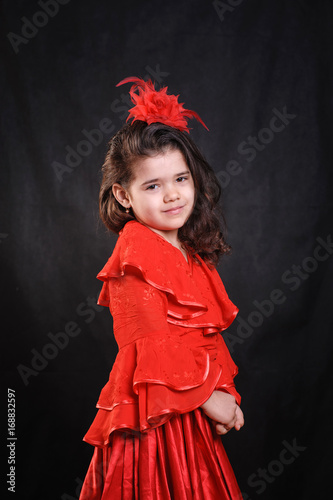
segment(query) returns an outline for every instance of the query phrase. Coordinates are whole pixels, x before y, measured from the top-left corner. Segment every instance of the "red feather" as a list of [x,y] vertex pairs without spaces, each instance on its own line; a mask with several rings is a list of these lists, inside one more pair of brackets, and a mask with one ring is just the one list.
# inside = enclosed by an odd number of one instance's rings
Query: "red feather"
[[150,79],[146,81],[137,77],[127,77],[118,83],[116,87],[128,83],[133,83],[129,91],[131,99],[135,106],[130,108],[127,120],[132,118],[132,123],[136,120],[146,121],[149,124],[159,122],[173,127],[183,131],[189,132],[187,120],[194,118],[198,121],[208,130],[208,128],[200,117],[195,111],[187,110],[183,107],[183,103],[178,102],[178,95],[167,94],[168,87],[164,87],[156,91],[153,83]]

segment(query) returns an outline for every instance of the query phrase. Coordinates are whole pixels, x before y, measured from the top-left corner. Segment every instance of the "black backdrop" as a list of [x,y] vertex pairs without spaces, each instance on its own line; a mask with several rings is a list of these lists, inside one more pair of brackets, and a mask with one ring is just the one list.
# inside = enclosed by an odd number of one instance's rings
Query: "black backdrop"
[[109,136],[123,124],[128,106],[127,88],[114,86],[125,76],[149,76],[181,97],[187,108],[196,110],[208,125],[210,133],[194,122],[191,134],[218,175],[224,190],[224,204],[233,256],[223,258],[218,268],[231,298],[240,308],[239,317],[224,336],[241,373],[236,378],[247,423],[240,433],[233,431],[223,438],[245,499],[309,499],[330,496],[332,434],[331,429],[332,291],[332,77],[332,1],[299,0],[151,1],[5,0],[1,5],[3,103],[1,109],[2,138],[0,251],[5,265],[2,272],[3,340],[6,344],[4,401],[7,387],[16,391],[16,499],[76,499],[93,451],[82,439],[95,414],[95,403],[108,375],[117,351],[108,310],[95,305],[101,283],[94,278],[112,252],[117,236],[108,235],[98,220],[98,195],[101,165]]

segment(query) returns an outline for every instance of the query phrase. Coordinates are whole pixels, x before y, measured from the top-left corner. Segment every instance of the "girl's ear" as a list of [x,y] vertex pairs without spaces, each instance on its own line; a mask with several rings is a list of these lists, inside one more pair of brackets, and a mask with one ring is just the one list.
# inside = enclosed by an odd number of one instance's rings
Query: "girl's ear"
[[130,208],[131,204],[130,203],[129,197],[127,192],[120,184],[116,183],[112,185],[112,192],[114,196],[119,203],[126,208]]

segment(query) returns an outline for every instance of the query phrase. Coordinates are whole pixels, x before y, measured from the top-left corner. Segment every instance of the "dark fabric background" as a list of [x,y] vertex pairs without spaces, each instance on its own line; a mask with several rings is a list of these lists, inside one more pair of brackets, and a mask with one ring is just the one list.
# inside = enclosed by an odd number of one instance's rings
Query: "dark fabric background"
[[109,310],[95,306],[101,284],[95,277],[111,253],[117,236],[108,234],[98,221],[98,195],[101,167],[109,136],[121,127],[127,116],[128,87],[115,88],[116,83],[127,76],[150,76],[178,95],[187,108],[197,110],[211,131],[193,121],[191,134],[215,170],[224,188],[223,200],[233,254],[223,259],[218,268],[231,299],[240,307],[239,318],[224,335],[240,373],[236,380],[247,424],[240,432],[232,431],[223,439],[245,499],[324,498],[331,496],[332,446],[332,244],[332,1],[243,0],[207,1],[111,1],[101,0],[3,1],[1,5],[2,41],[2,124],[0,253],[4,264],[2,272],[3,340],[6,345],[4,365],[6,386],[16,391],[17,433],[16,498],[76,500],[94,448],[81,440],[94,417],[97,398],[107,379],[117,351]]

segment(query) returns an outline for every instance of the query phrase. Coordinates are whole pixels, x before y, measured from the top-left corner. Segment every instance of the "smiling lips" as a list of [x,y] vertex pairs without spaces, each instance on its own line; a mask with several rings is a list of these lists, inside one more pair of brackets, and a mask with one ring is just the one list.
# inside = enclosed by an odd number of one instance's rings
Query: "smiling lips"
[[179,207],[175,207],[171,209],[164,211],[164,213],[171,214],[171,215],[175,215],[181,212],[184,207],[185,206],[177,206]]

